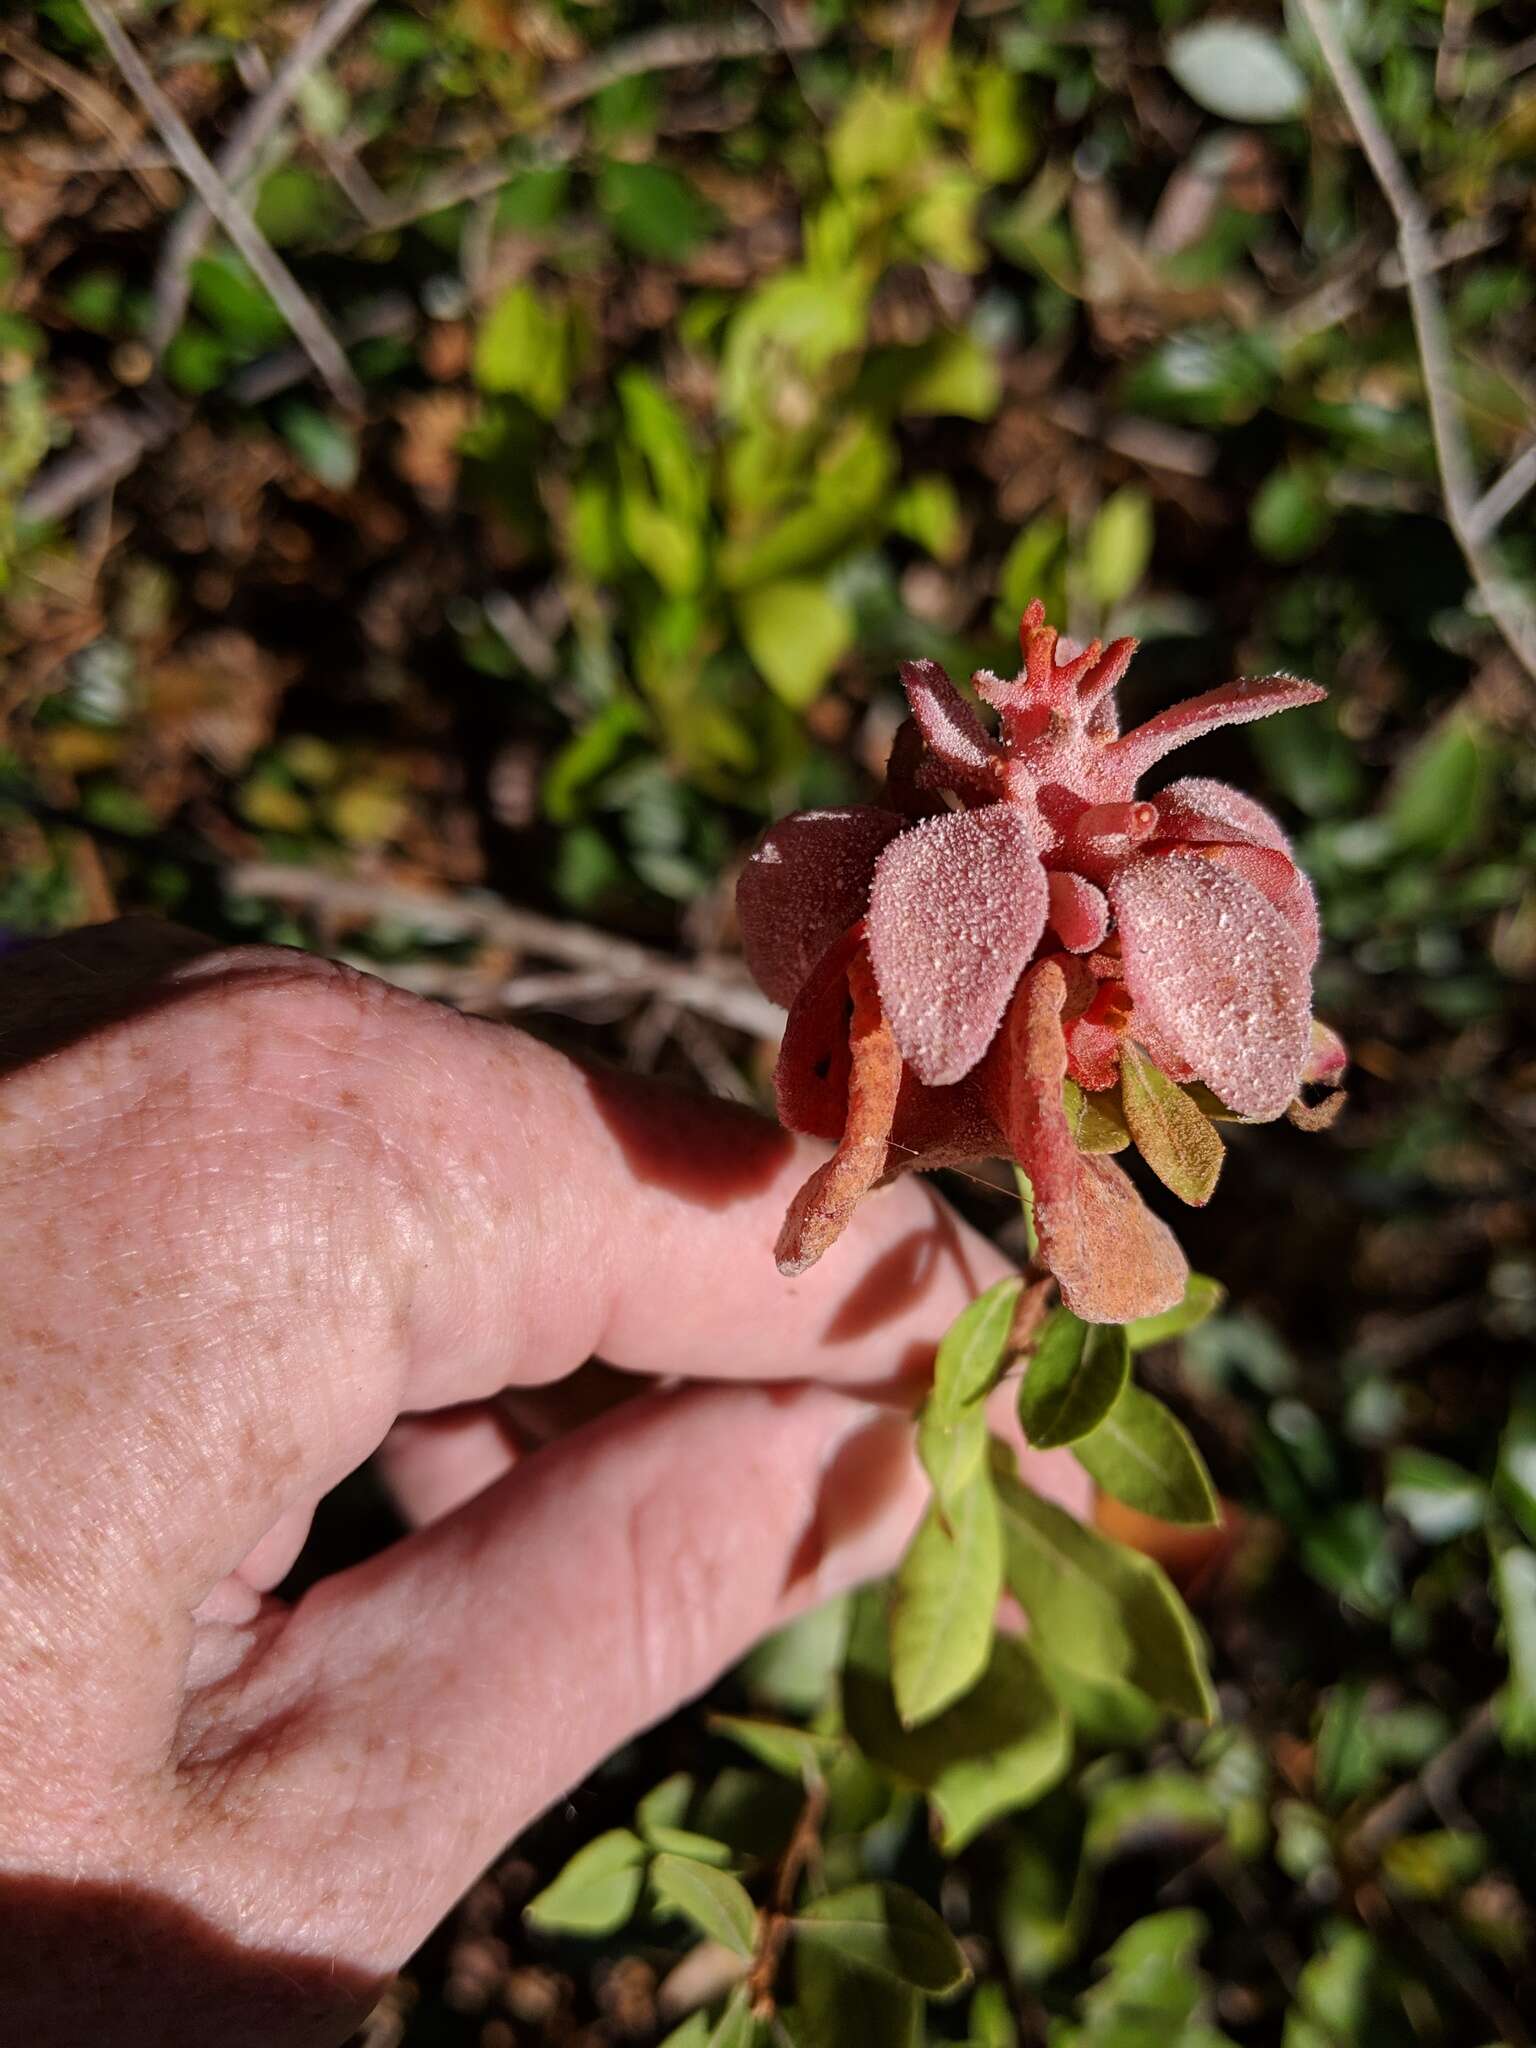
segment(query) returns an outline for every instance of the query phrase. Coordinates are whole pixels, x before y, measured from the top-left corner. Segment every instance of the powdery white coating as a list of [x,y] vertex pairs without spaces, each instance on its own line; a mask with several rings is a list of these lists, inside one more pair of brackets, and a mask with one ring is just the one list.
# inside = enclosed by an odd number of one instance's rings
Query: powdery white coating
[[754,848],[738,884],[736,902],[744,952],[753,976],[770,999],[789,1007],[814,966],[834,940],[863,915],[877,855],[904,828],[905,821],[893,812],[865,806],[794,813],[768,828]]
[[956,1082],[976,1064],[990,1043],[1015,984],[1041,936],[1047,908],[1047,886],[1027,818],[1012,806],[1000,804],[934,818],[908,830],[879,856],[870,895],[867,933],[880,995],[903,1055],[921,1081],[932,1086]]
[[1185,841],[1234,841],[1273,848],[1291,856],[1293,850],[1285,832],[1264,806],[1251,797],[1215,779],[1191,777],[1172,782],[1154,799],[1158,815],[1157,837]]
[[1138,1014],[1181,1051],[1221,1100],[1239,1114],[1267,1120],[1282,1113],[1298,1089],[1310,1046],[1310,986],[1301,947],[1287,919],[1259,890],[1229,867],[1194,852],[1174,850],[1137,857],[1111,882],[1110,894],[1120,933],[1126,982]]
[[1131,781],[1168,753],[1219,727],[1245,722],[1321,700],[1327,693],[1314,683],[1283,675],[1258,678],[1242,678],[1171,706],[1112,744],[1105,752]]
[[903,662],[900,675],[914,720],[940,771],[932,778],[941,785],[985,795],[996,794],[999,751],[941,665],[929,660]]
[[1059,871],[1048,874],[1049,905],[1048,923],[1065,948],[1071,953],[1090,953],[1103,941],[1109,926],[1109,904],[1102,890],[1075,873]]

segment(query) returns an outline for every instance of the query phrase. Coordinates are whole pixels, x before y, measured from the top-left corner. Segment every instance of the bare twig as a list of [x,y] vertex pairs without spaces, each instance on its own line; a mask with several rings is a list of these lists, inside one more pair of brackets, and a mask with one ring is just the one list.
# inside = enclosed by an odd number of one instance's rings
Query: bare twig
[[[392,919],[442,939],[478,937],[521,954],[540,956],[583,972],[580,1000],[589,1002],[597,993],[660,996],[688,1010],[757,1037],[776,1039],[783,1030],[784,1014],[752,986],[741,963],[729,957],[682,960],[587,926],[552,919],[488,895],[438,897],[394,884],[378,883],[314,868],[273,863],[243,863],[226,870],[225,885],[234,895],[271,898],[295,907],[307,907],[333,920]],[[453,993],[456,970],[440,969],[431,990],[414,974],[410,984],[425,993]],[[529,1007],[529,976],[491,991],[501,1000],[510,988],[519,1007]],[[540,976],[533,991],[541,1007],[558,991],[551,976]],[[478,993],[487,993],[481,976]]]
[[1354,1829],[1346,1845],[1349,1860],[1357,1864],[1373,1863],[1386,1843],[1412,1824],[1426,1806],[1443,1818],[1463,1777],[1496,1736],[1495,1705],[1489,1700],[1473,1712],[1455,1737],[1426,1764],[1416,1777],[1381,1800]]
[[342,349],[318,311],[258,229],[247,210],[227,188],[180,115],[160,87],[105,0],[82,0],[82,5],[134,95],[139,100],[187,180],[223,228],[273,300],[338,402],[354,412],[363,409],[363,394]]
[[[275,134],[305,80],[368,9],[374,0],[328,0],[304,34],[293,44],[262,91],[249,102],[216,158],[216,171],[228,187],[236,189],[255,166],[268,141]],[[164,242],[156,269],[153,316],[148,335],[149,345],[158,358],[182,324],[190,297],[190,270],[205,248],[217,215],[204,196],[191,199]]]
[[829,1800],[825,1782],[818,1776],[808,1784],[805,1801],[791,1837],[779,1861],[771,1903],[762,1914],[753,1965],[746,1980],[753,2013],[762,2020],[774,2013],[774,1986],[790,1930],[795,1893],[802,1871],[821,1853],[821,1830]]
[[161,205],[174,204],[178,189],[167,167],[135,161],[139,124],[109,91],[87,76],[57,58],[15,30],[0,28],[0,50],[85,114],[111,138],[125,158],[122,168],[132,171],[149,197]]
[[[1398,290],[1407,282],[1401,257],[1394,249],[1378,259],[1369,248],[1356,251],[1333,277],[1289,307],[1275,323],[1273,331],[1282,346],[1292,346],[1331,329],[1363,309],[1377,286]],[[1500,244],[1508,231],[1507,224],[1491,220],[1459,222],[1437,238],[1429,258],[1429,268],[1435,272]]]
[[[64,519],[100,493],[114,486],[184,427],[192,415],[192,407],[160,394],[147,396],[134,412],[112,407],[84,422],[80,430],[81,445],[53,460],[23,497],[18,511],[24,520],[47,525]],[[244,367],[230,381],[227,394],[239,405],[257,405],[298,383],[309,373],[310,359],[303,349],[295,347],[264,356]],[[387,293],[357,311],[342,327],[348,344],[410,333],[418,320],[417,310],[403,294]]]
[[1378,185],[1396,221],[1398,246],[1421,365],[1445,515],[1487,613],[1528,673],[1536,679],[1536,605],[1507,577],[1489,549],[1491,531],[1479,532],[1475,520],[1477,485],[1455,392],[1450,345],[1442,300],[1433,278],[1433,251],[1425,210],[1376,111],[1372,96],[1345,44],[1328,0],[1298,0]]
[[1471,509],[1470,520],[1474,531],[1481,539],[1491,536],[1506,516],[1536,485],[1536,440],[1532,440]]
[[[782,34],[768,20],[749,17],[733,22],[657,28],[637,33],[605,51],[558,69],[540,92],[534,119],[549,122],[579,106],[613,83],[632,77],[746,57],[814,49],[819,36],[811,26],[786,25]],[[436,212],[492,196],[519,174],[522,164],[493,163],[473,165],[429,182],[368,222],[369,231],[397,230]],[[562,153],[573,154],[574,143]]]

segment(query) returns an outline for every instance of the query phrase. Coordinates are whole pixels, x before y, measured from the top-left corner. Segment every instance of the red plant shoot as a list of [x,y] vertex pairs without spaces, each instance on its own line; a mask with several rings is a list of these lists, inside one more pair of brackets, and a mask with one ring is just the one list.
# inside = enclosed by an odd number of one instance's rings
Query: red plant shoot
[[1168,1308],[1181,1298],[1188,1271],[1175,1239],[1107,1154],[1134,1139],[1157,1173],[1188,1200],[1206,1200],[1222,1153],[1208,1115],[1267,1122],[1298,1104],[1303,1084],[1338,1080],[1343,1046],[1311,1017],[1310,971],[1319,945],[1315,899],[1281,828],[1256,801],[1218,782],[1190,777],[1138,798],[1137,781],[1169,752],[1209,731],[1319,700],[1321,688],[1287,676],[1240,680],[1181,703],[1121,735],[1113,696],[1137,644],[1126,638],[1064,658],[1038,600],[1023,614],[1023,670],[1011,681],[981,672],[973,684],[1000,722],[991,735],[937,663],[908,661],[900,672],[911,710],[892,747],[884,806],[796,812],[765,832],[745,868],[736,897],[746,957],[761,987],[790,1011],[775,1080],[780,1117],[789,1128],[836,1141],[837,1150],[794,1197],[776,1251],[783,1272],[802,1272],[836,1240],[861,1196],[899,1171],[1011,1155],[1032,1182],[1041,1257],[1079,1317],[1116,1322]]

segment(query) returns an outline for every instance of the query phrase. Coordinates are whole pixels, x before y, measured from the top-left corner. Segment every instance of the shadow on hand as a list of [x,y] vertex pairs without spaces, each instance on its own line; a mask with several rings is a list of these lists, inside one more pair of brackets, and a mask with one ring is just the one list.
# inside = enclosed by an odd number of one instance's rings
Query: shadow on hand
[[594,1103],[637,1180],[660,1187],[704,1208],[719,1209],[765,1189],[782,1169],[792,1150],[792,1140],[783,1130],[747,1108],[651,1079],[623,1073],[583,1060],[578,1062]]
[[281,1954],[246,1947],[180,1905],[146,1890],[11,1874],[0,1877],[0,2007],[6,2040],[39,2048],[211,2048],[337,2048],[364,2020],[383,1989],[383,1979],[338,1965],[330,1957]]
[[188,961],[221,949],[220,942],[165,921],[147,917],[132,917],[101,925],[86,927],[28,946],[0,962],[0,1077],[63,1049],[127,1018],[168,1004],[187,991],[165,978]]
[[[830,1319],[824,1333],[828,1341],[850,1341],[863,1337],[918,1305],[947,1267],[957,1274],[967,1297],[979,1292],[979,1285],[956,1218],[933,1188],[919,1183],[930,1212],[927,1224],[902,1236],[861,1273]],[[932,1346],[920,1347],[913,1359],[893,1361],[893,1376],[897,1377],[932,1364]]]

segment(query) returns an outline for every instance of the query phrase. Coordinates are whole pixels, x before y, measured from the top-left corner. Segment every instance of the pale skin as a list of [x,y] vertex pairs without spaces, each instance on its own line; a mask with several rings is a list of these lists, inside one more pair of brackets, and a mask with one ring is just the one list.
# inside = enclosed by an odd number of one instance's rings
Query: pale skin
[[[907,1417],[944,1326],[1006,1264],[917,1182],[872,1196],[828,1260],[791,1282],[774,1270],[774,1234],[816,1151],[741,1113],[584,1068],[517,1031],[464,1018],[306,956],[268,949],[216,952],[162,925],[78,933],[0,962],[0,2002],[18,2041],[315,2048],[345,2040],[391,1974],[510,1838],[624,1740],[702,1690],[764,1632],[895,1562],[924,1500]],[[413,1533],[290,1606],[271,1596],[302,1546],[317,1499],[374,1455]],[[502,1389],[553,1389],[594,1357],[659,1384],[589,1420],[574,1379],[553,1441],[531,1452],[490,1404]],[[1080,1509],[1077,1469],[1057,1454],[1032,1461],[1032,1481]]]

